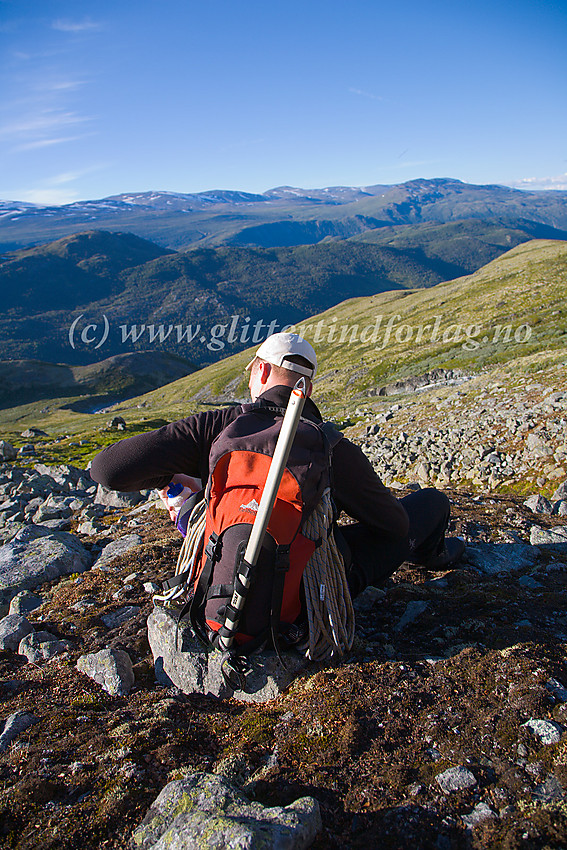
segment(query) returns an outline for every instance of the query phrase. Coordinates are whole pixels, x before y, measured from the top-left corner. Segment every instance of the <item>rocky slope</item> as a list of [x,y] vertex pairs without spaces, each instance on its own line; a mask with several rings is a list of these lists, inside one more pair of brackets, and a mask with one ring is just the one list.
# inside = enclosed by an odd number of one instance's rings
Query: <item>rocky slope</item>
[[[217,832],[229,817],[261,832],[266,826],[293,847],[478,848],[558,848],[567,845],[565,795],[567,788],[567,522],[564,517],[567,487],[564,474],[565,396],[542,372],[518,389],[518,397],[505,398],[494,377],[387,401],[383,413],[369,412],[352,434],[402,495],[408,487],[444,482],[453,504],[452,531],[468,540],[466,556],[454,569],[434,574],[405,564],[382,588],[369,588],[356,600],[357,634],[350,657],[317,672],[305,670],[278,698],[261,705],[186,694],[164,683],[154,665],[145,627],[158,581],[172,572],[181,542],[163,511],[156,509],[152,493],[118,495],[101,492],[82,469],[25,464],[0,443],[6,461],[0,466],[0,573],[3,610],[0,625],[0,845],[12,848],[125,848],[134,834],[137,847],[153,847],[162,834],[183,829],[185,847],[208,846],[193,802],[199,798]],[[234,838],[223,832],[221,847]]]

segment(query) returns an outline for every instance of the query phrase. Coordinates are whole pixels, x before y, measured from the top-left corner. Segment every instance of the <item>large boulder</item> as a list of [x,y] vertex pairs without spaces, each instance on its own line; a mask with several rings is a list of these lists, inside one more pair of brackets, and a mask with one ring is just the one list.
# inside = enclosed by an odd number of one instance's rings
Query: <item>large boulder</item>
[[141,545],[143,541],[140,535],[133,533],[116,539],[108,543],[102,550],[100,555],[95,562],[94,567],[100,567],[107,566],[116,558]]
[[531,545],[511,543],[494,544],[481,542],[468,546],[463,559],[482,573],[490,575],[496,575],[506,573],[517,573],[535,566],[538,561],[540,553],[536,547]]
[[168,847],[180,850],[202,850],[206,848],[237,848],[241,850],[303,850],[311,846],[322,826],[319,803],[311,797],[303,797],[286,806],[265,807],[257,802],[251,802],[244,793],[221,776],[195,772],[182,779],[174,781],[165,786],[149,810],[143,822],[133,833],[132,845],[143,850],[149,850]]
[[148,619],[148,638],[153,655],[157,680],[164,684],[174,685],[186,694],[198,693],[223,698],[233,697],[240,701],[261,703],[276,698],[308,664],[305,657],[296,652],[284,652],[284,656],[285,668],[273,651],[264,651],[250,657],[251,668],[246,677],[247,690],[234,690],[227,685],[221,670],[223,655],[220,651],[207,652],[194,635],[189,625],[183,621],[177,626],[177,612],[173,609],[167,609],[157,606]]
[[102,686],[105,691],[112,695],[119,696],[127,695],[134,684],[135,679],[131,660],[129,655],[123,650],[112,648],[102,650],[97,653],[88,654],[80,657],[77,663],[77,669]]
[[17,456],[18,452],[16,448],[10,443],[4,440],[0,440],[0,460],[8,461],[15,460]]
[[110,507],[123,508],[132,507],[146,499],[139,491],[114,491],[106,488],[99,484],[97,490],[95,497],[95,503]]
[[32,590],[47,581],[52,581],[63,575],[84,572],[91,565],[91,555],[76,537],[66,532],[53,532],[48,529],[33,525],[29,525],[21,529],[10,542],[0,547],[0,605],[8,605],[11,599],[23,590]]
[[33,632],[33,627],[26,618],[18,614],[9,614],[0,621],[0,650],[7,650],[16,651],[22,639],[29,634]]

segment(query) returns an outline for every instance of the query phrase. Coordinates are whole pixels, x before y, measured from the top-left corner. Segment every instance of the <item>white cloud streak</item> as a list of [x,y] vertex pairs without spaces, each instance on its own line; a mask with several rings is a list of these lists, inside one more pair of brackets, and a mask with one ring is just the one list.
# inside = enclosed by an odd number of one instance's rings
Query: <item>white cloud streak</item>
[[539,177],[532,177],[522,178],[518,180],[509,182],[505,184],[513,188],[532,190],[556,190],[567,191],[567,171],[562,174],[554,176],[537,178]]
[[86,18],[81,21],[75,21],[68,19],[57,19],[52,24],[53,29],[64,32],[76,33],[88,31],[99,30],[102,28],[102,24],[89,18]]
[[349,92],[357,95],[371,99],[380,101],[384,100],[384,98],[373,93],[358,89],[359,88],[350,87]]

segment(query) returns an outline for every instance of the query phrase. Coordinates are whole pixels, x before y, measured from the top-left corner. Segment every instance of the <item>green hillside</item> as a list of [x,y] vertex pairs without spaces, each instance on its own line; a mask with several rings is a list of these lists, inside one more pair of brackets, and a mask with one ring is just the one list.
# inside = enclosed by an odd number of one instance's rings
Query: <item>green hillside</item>
[[[490,369],[504,369],[509,376],[523,372],[535,373],[549,365],[567,363],[567,242],[534,241],[518,246],[473,274],[426,289],[383,293],[367,297],[351,299],[297,326],[316,347],[320,363],[313,393],[327,415],[342,421],[355,418],[357,406],[380,408],[386,402],[376,395],[379,388],[402,378],[423,375],[435,368],[460,369],[472,375]],[[128,434],[147,429],[154,421],[175,419],[204,408],[247,398],[247,377],[243,370],[254,349],[248,349],[156,390],[113,407],[128,421]],[[74,440],[76,456],[85,460],[107,441],[116,440],[116,435],[104,432],[81,448],[76,441],[78,435],[90,435],[107,421],[109,414],[84,415],[62,407],[70,399],[51,400],[47,410],[38,403],[0,412],[0,426],[5,437],[16,436],[25,426],[36,425],[52,434],[63,433],[70,435],[60,448],[63,453]]]
[[[32,358],[46,361],[81,364],[111,356],[150,348],[189,358],[201,366],[217,359],[224,346],[211,342],[212,327],[230,324],[233,316],[239,317],[240,328],[230,341],[231,353],[246,345],[243,327],[247,316],[251,327],[261,319],[266,327],[274,320],[278,329],[341,302],[344,298],[400,288],[430,286],[448,277],[432,258],[388,246],[342,242],[284,248],[225,247],[179,252],[167,251],[131,235],[95,231],[68,237],[45,246],[14,252],[0,259],[0,284],[6,292],[0,317],[0,359]],[[72,347],[69,341],[69,326],[81,315],[86,323],[108,321],[108,335],[100,349],[81,341],[81,325]],[[122,332],[134,326],[145,329],[139,336]],[[165,329],[152,337],[149,328]],[[188,327],[199,332],[185,334]]]
[[[375,392],[380,386],[404,377],[423,374],[434,368],[477,370],[540,352],[549,352],[567,347],[567,306],[564,298],[567,285],[567,242],[534,241],[518,246],[473,274],[423,290],[389,292],[347,301],[295,327],[316,347],[320,362],[314,390],[329,405],[340,406]],[[241,373],[253,349],[240,353],[138,399],[153,410],[174,408],[180,412],[188,404],[206,400],[238,398],[246,396],[246,377]]]

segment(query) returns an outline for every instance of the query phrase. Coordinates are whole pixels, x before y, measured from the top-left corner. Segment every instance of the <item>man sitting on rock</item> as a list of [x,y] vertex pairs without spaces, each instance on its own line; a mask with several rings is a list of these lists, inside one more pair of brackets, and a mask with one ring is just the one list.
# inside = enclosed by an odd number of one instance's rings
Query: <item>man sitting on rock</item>
[[[339,512],[343,511],[356,522],[339,528],[348,550],[347,575],[352,595],[356,597],[367,585],[379,585],[406,560],[432,570],[444,569],[459,560],[465,548],[463,540],[445,537],[450,514],[449,500],[443,493],[432,488],[418,490],[399,500],[384,486],[361,449],[343,437],[334,448],[332,458],[333,499]],[[192,415],[149,433],[128,438],[106,448],[94,458],[90,472],[93,479],[111,490],[128,491],[149,488],[163,489],[173,480],[191,483],[196,476],[206,483],[209,475],[209,454],[213,441],[242,411],[241,406],[230,406]],[[292,333],[279,333],[271,336],[261,345],[248,367],[250,398],[264,405],[286,408],[292,390],[301,374],[307,378],[309,395],[317,366],[315,350],[307,341]],[[323,421],[320,412],[311,399],[307,397],[302,417],[318,422]]]

